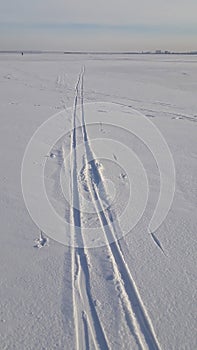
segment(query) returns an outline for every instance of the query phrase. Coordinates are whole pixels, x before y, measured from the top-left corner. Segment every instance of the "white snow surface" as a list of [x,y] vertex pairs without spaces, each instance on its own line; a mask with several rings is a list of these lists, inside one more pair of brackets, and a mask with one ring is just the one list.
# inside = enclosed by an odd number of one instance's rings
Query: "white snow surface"
[[[197,192],[197,154],[196,139],[197,117],[197,57],[176,55],[99,55],[27,54],[23,56],[12,54],[0,54],[0,105],[1,109],[0,146],[1,167],[0,186],[1,241],[0,248],[1,265],[0,314],[0,348],[12,350],[93,349],[134,349],[193,350],[197,348],[196,335],[196,318],[197,310],[196,289],[196,243],[197,221],[196,196]],[[124,237],[118,243],[90,249],[73,249],[50,239],[48,245],[41,249],[34,249],[34,241],[39,237],[40,231],[29,215],[24,203],[21,187],[21,164],[26,147],[31,137],[38,127],[53,114],[73,105],[76,82],[83,65],[86,69],[84,87],[84,102],[107,102],[123,105],[135,109],[148,117],[162,133],[170,148],[174,160],[176,172],[176,189],[173,203],[166,219],[153,235],[148,233],[147,227],[159,194],[159,177],[155,164],[147,156],[144,149],[139,143],[133,144],[135,149],[141,157],[150,183],[149,200],[144,214],[138,224]],[[53,166],[57,160],[56,153],[54,157],[49,155],[47,162]],[[125,192],[120,190],[119,196],[120,204],[124,205]],[[125,174],[120,171],[118,181],[127,181]],[[50,191],[50,177],[48,181]],[[101,224],[103,219],[99,217]]]

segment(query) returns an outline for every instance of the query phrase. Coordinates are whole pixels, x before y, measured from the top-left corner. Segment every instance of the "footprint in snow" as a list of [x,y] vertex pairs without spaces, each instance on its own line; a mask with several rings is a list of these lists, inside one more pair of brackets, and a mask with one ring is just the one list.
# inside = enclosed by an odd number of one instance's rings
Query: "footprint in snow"
[[44,237],[43,233],[42,232],[41,230],[40,234],[39,239],[38,237],[35,241],[35,243],[34,247],[37,248],[41,248],[47,246],[48,246],[48,238]]
[[163,253],[165,255],[166,255],[162,246],[159,240],[155,235],[154,233],[150,232],[151,236],[155,243]]

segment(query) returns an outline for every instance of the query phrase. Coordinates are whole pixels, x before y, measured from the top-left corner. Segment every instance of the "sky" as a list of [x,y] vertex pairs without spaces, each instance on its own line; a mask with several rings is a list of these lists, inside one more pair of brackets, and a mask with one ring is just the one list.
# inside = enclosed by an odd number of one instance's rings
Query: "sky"
[[78,51],[141,51],[161,49],[161,50],[192,51],[197,50],[197,0],[93,0],[36,0],[32,1],[26,0],[0,0],[0,51],[5,50],[43,50]]

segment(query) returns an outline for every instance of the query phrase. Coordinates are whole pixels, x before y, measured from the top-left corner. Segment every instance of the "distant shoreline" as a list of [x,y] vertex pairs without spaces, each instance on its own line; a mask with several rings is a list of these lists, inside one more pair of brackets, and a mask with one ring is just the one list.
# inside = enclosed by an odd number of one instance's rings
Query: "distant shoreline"
[[4,51],[0,51],[0,54],[51,54],[56,54],[73,55],[77,54],[78,55],[125,55],[197,55],[197,51],[182,52],[166,51],[161,51],[159,50],[151,52],[152,51],[140,51],[142,52],[136,51],[125,51],[115,52],[99,51],[95,52],[89,51],[52,51],[24,50],[10,50],[6,51],[2,50]]

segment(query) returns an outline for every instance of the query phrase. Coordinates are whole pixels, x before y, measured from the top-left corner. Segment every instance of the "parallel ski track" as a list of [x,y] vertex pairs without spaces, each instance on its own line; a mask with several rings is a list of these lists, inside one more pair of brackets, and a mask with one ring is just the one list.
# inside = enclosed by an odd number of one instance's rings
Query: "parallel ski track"
[[[83,235],[81,221],[81,217],[77,171],[77,128],[76,124],[79,89],[79,85],[83,74],[83,72],[81,72],[76,87],[76,93],[74,101],[72,123],[71,147],[70,152],[71,180],[71,205],[70,218],[72,226],[71,242],[72,248],[72,279],[73,301],[73,312],[76,343],[76,350],[87,349],[89,348],[89,330],[90,332],[95,349],[107,350],[110,349],[108,341],[96,310],[93,298],[91,292],[91,288],[89,266],[88,257],[85,248],[74,248],[76,240],[80,246],[84,247],[83,240]],[[80,286],[84,286],[86,292],[85,296]],[[76,203],[78,208],[76,210]]]
[[[85,121],[84,106],[84,69],[81,74],[81,108],[82,130],[85,152],[85,161],[88,170],[88,162],[91,167],[91,173],[89,172],[87,180],[88,188],[104,234],[111,259],[116,279],[119,283],[121,303],[124,311],[127,324],[136,341],[136,343],[141,350],[149,349],[152,350],[160,350],[161,348],[156,336],[152,323],[149,317],[134,280],[131,274],[119,245],[116,241],[115,226],[111,220],[113,217],[113,213],[109,210],[111,209],[105,210],[99,193],[98,183],[102,184],[104,191],[106,192],[102,175],[97,167],[95,162],[96,158],[90,144]],[[88,159],[92,159],[89,162]]]

